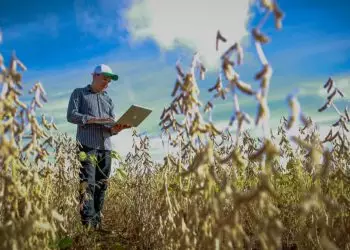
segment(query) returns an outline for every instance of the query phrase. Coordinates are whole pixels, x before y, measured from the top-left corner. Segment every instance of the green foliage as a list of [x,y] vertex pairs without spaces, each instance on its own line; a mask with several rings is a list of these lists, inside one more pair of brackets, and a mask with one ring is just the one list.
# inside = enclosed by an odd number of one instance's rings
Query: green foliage
[[111,156],[114,160],[115,159],[119,161],[122,161],[122,157],[117,151],[113,150],[111,152]]
[[80,161],[86,161],[88,157],[89,156],[85,153],[87,152],[82,152],[84,151],[80,152],[78,156]]
[[63,237],[65,238],[58,239],[56,243],[52,244],[49,245],[50,248],[55,249],[68,249],[72,247],[73,243],[73,242],[72,238],[68,237]]

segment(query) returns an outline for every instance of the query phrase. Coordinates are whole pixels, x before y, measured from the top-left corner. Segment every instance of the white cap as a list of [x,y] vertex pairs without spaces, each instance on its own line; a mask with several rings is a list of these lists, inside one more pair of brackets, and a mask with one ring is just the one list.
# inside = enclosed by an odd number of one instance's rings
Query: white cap
[[112,70],[109,66],[104,64],[100,64],[95,67],[94,74],[101,74],[111,77],[111,79],[116,81],[119,78],[118,75],[114,74]]

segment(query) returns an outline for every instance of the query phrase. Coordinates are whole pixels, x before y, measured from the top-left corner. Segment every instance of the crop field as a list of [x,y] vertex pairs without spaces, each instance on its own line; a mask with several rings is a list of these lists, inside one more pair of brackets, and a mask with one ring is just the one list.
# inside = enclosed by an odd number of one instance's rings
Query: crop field
[[[350,115],[347,107],[342,110],[337,107],[336,98],[347,98],[331,77],[321,82],[327,95],[318,112],[331,109],[340,116],[334,124],[329,124],[329,132],[326,137],[321,137],[318,127],[310,116],[304,114],[298,100],[298,92],[286,93],[286,103],[291,111],[288,117],[281,117],[277,131],[270,130],[269,86],[273,73],[273,67],[263,49],[265,44],[274,42],[264,33],[266,20],[274,20],[274,28],[283,32],[284,13],[274,1],[261,1],[261,6],[267,10],[250,33],[261,64],[254,77],[260,84],[257,90],[240,78],[236,66],[244,63],[244,51],[239,43],[227,40],[220,31],[213,35],[213,49],[218,49],[222,43],[233,43],[221,57],[221,69],[216,81],[208,91],[213,95],[210,100],[203,101],[200,97],[200,81],[206,78],[207,69],[200,59],[200,51],[194,53],[189,67],[179,60],[174,65],[174,79],[168,79],[175,83],[172,93],[163,93],[171,96],[172,100],[162,113],[158,122],[165,143],[173,150],[165,155],[162,163],[155,162],[150,155],[150,137],[133,130],[133,150],[124,158],[114,151],[113,156],[119,163],[119,167],[109,181],[103,219],[113,234],[103,235],[82,227],[79,216],[79,193],[84,187],[79,182],[80,159],[88,156],[79,152],[76,139],[59,131],[54,123],[39,111],[47,102],[45,83],[36,82],[31,89],[32,101],[23,103],[22,76],[26,70],[25,64],[14,54],[8,59],[0,55],[0,87],[0,249],[235,249],[350,249]],[[234,109],[227,122],[236,132],[218,129],[214,120],[207,121],[202,117],[212,111],[218,98],[233,103]],[[252,118],[240,108],[239,103],[244,97],[257,104],[256,112]],[[264,136],[253,136],[250,129],[245,129],[245,124],[253,124]]]

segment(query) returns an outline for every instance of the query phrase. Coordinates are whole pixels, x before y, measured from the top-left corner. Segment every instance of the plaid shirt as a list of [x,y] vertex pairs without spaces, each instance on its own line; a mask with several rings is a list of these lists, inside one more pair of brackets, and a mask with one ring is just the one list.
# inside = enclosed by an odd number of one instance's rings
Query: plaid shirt
[[111,132],[102,125],[96,124],[85,124],[88,120],[95,117],[104,118],[115,118],[114,105],[112,100],[105,91],[98,93],[92,91],[91,85],[87,85],[86,87],[76,89],[72,92],[69,103],[67,113],[67,121],[74,124],[77,124],[77,129],[76,138],[81,144],[94,149],[112,150],[112,146],[110,137],[112,136]]

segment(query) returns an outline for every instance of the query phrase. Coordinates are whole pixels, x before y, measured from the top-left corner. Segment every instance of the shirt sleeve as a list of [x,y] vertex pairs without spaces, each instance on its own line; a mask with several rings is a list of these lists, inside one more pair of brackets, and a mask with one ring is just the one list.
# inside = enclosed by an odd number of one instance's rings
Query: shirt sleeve
[[71,123],[81,125],[85,125],[86,123],[89,119],[93,118],[92,116],[80,113],[79,112],[79,108],[81,104],[80,99],[79,92],[76,88],[71,95],[68,106],[67,113],[67,121]]
[[115,111],[115,107],[113,101],[111,100],[110,117],[111,116],[115,121],[116,116]]
[[[115,106],[112,100],[110,100],[111,102],[111,106],[109,114],[114,120],[116,119],[115,108]],[[112,133],[110,128],[110,134],[111,136],[116,135],[119,133]]]

